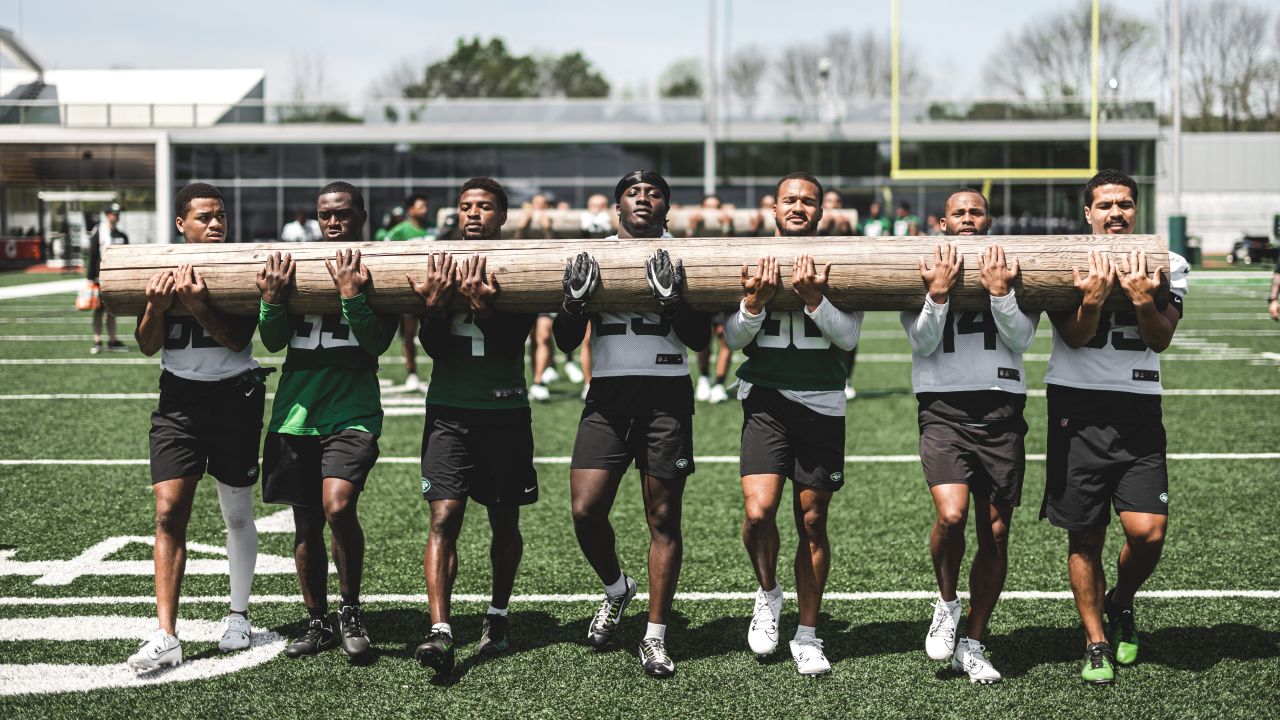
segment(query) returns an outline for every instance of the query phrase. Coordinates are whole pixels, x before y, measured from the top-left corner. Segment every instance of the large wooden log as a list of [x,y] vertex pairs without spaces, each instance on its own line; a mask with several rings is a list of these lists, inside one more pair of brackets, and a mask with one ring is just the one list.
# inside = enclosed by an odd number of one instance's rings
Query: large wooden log
[[[644,278],[644,262],[653,249],[664,248],[682,260],[688,277],[686,296],[694,307],[708,311],[734,308],[741,298],[740,267],[768,253],[782,260],[783,285],[772,306],[797,309],[801,302],[790,288],[791,260],[806,251],[819,263],[832,262],[828,297],[841,309],[902,310],[919,308],[925,291],[918,269],[920,258],[931,259],[938,237],[884,238],[857,237],[775,238],[711,238],[644,240],[547,240],[472,242],[407,241],[357,244],[374,280],[368,294],[372,307],[383,312],[421,312],[421,303],[406,284],[405,273],[421,277],[428,253],[446,251],[460,257],[479,252],[485,254],[501,285],[498,308],[513,311],[556,311],[560,305],[564,263],[581,249],[591,251],[601,266],[602,286],[589,307],[598,310],[651,310],[656,307]],[[256,314],[259,294],[254,281],[269,252],[291,252],[298,265],[288,308],[294,313],[331,313],[339,310],[338,296],[324,263],[343,244],[317,243],[118,245],[105,248],[100,278],[103,300],[114,313],[137,314],[144,308],[146,282],[155,273],[184,263],[195,264],[207,283],[213,305],[231,314]],[[990,243],[1002,243],[1010,260],[1019,258],[1021,271],[1016,293],[1023,309],[1034,311],[1069,309],[1078,303],[1079,293],[1073,286],[1072,267],[1086,269],[1090,250],[1105,251],[1120,259],[1133,250],[1146,251],[1151,269],[1168,266],[1167,242],[1160,236],[1004,236],[953,238],[963,256],[964,273],[951,297],[956,309],[983,309],[989,303],[979,280],[978,253]],[[1118,283],[1107,304],[1113,308],[1126,304]]]
[[[581,220],[584,209],[559,210],[555,209],[536,210],[537,218],[545,217],[549,221],[553,238],[578,238],[582,231]],[[696,216],[707,218],[719,226],[720,210],[703,210],[698,207],[671,208],[668,213],[668,229],[672,235],[683,236],[688,234]],[[760,214],[761,210],[749,208],[738,208],[727,205],[723,210],[733,217],[733,227],[738,235],[749,232],[753,218]],[[508,239],[514,236],[526,212],[518,208],[512,208],[509,212],[507,222],[501,228],[502,237]],[[824,209],[824,217],[836,215],[855,228],[860,217],[855,209]],[[437,227],[444,228],[450,226],[457,215],[457,208],[447,207],[439,210],[437,214]],[[536,219],[529,233],[539,236],[543,231]],[[772,234],[774,226],[770,212],[766,224],[767,233]],[[611,204],[609,212],[613,213]]]

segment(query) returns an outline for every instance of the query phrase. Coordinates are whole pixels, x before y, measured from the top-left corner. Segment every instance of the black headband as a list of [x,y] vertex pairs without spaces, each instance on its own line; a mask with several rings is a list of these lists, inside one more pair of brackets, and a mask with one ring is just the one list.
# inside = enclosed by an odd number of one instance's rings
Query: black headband
[[631,186],[642,183],[653,185],[661,191],[665,199],[670,200],[670,189],[666,180],[658,174],[649,170],[637,170],[626,175],[616,185],[614,194],[615,202],[619,202],[624,192]]

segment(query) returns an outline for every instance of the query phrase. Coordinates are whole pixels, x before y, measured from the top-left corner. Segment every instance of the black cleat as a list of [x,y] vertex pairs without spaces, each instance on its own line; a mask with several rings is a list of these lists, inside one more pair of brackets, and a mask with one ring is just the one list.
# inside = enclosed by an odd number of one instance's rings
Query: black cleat
[[644,672],[651,677],[660,678],[669,677],[675,673],[675,664],[666,651],[664,638],[645,638],[639,646],[639,655]]
[[454,643],[451,635],[442,631],[433,630],[429,633],[424,642],[417,646],[414,655],[415,659],[424,667],[434,668],[438,677],[446,677],[454,668]]
[[331,648],[336,644],[337,640],[332,628],[324,619],[311,619],[303,633],[285,648],[285,655],[295,658],[314,655]]
[[589,627],[588,643],[596,649],[602,649],[614,638],[626,607],[635,596],[637,592],[637,587],[633,578],[625,577],[626,589],[622,596],[614,597],[606,596]]
[[510,647],[508,635],[509,627],[509,620],[507,616],[489,613],[484,616],[481,637],[477,648],[478,654],[486,656],[493,656],[507,651]]
[[370,640],[363,620],[361,605],[342,605],[339,617],[342,649],[351,659],[359,659],[364,657],[370,652]]

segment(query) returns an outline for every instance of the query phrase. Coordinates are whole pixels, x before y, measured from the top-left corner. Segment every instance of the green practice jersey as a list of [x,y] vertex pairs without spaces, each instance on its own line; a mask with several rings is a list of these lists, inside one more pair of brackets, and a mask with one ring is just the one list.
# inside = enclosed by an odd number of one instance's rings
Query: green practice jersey
[[528,407],[524,367],[524,345],[536,319],[535,314],[512,314],[495,312],[485,319],[476,321],[471,313],[452,313],[446,318],[428,318],[423,324],[420,335],[423,346],[434,361],[427,397],[427,404],[472,409],[504,409]]
[[840,349],[828,340],[814,322],[801,311],[775,311],[766,309],[767,314],[760,330],[744,349],[748,359],[738,368],[736,375],[743,380],[764,387],[782,390],[811,391],[844,389],[853,353]]
[[399,241],[419,239],[429,236],[431,233],[425,228],[419,228],[411,222],[407,220],[396,225],[386,234],[385,239],[389,241]]
[[260,302],[259,329],[264,346],[273,353],[288,346],[282,375],[273,405],[269,431],[293,435],[327,435],[346,429],[357,429],[377,435],[381,433],[383,415],[377,378],[378,358],[390,345],[399,324],[399,315],[375,315],[362,294],[353,298],[341,300],[342,312],[334,315],[287,315],[284,306]]

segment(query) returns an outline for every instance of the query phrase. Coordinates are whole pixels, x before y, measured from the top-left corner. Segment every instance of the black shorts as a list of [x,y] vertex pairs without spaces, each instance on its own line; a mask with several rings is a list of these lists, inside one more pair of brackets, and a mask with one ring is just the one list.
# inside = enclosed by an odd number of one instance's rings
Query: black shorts
[[306,507],[318,507],[322,505],[322,487],[324,478],[333,477],[348,481],[361,491],[379,455],[378,437],[366,432],[349,429],[321,436],[302,436],[268,432],[263,452],[264,479],[263,502]]
[[966,483],[975,497],[982,497],[997,505],[1013,507],[1019,506],[1025,471],[1025,449],[1024,442],[1028,427],[1020,411],[1014,416],[985,422],[965,422],[928,408],[922,403],[918,414],[920,434],[919,452],[926,482],[931,487],[945,484]]
[[1075,531],[1106,527],[1110,521],[1110,510],[1168,515],[1168,475],[1166,461],[1166,434],[1162,423],[1158,418],[1146,423],[1118,423],[1065,417],[1061,408],[1055,406],[1051,392],[1047,450],[1046,485],[1040,517],[1048,519],[1053,525]]
[[741,476],[764,474],[783,475],[802,485],[833,493],[843,487],[845,424],[843,417],[824,415],[782,396],[777,390],[756,385],[742,403],[744,415],[741,438],[740,471]]
[[538,500],[537,474],[533,464],[534,449],[530,408],[491,410],[465,409],[428,404],[423,434],[421,466],[423,496],[427,501],[470,498],[487,507],[505,507],[532,504]]
[[259,473],[258,454],[264,408],[265,388],[263,384],[241,385],[239,378],[217,381],[196,381],[184,379],[165,371],[160,377],[160,396],[158,408],[152,412],[149,439],[151,480],[153,484],[174,478],[203,476],[206,472],[225,484],[236,487],[247,487],[256,483]]
[[571,461],[571,469],[601,469],[623,473],[633,462],[641,473],[663,480],[683,479],[695,472],[691,414],[673,414],[655,409],[632,415],[612,415],[593,408],[589,405],[581,415]]

